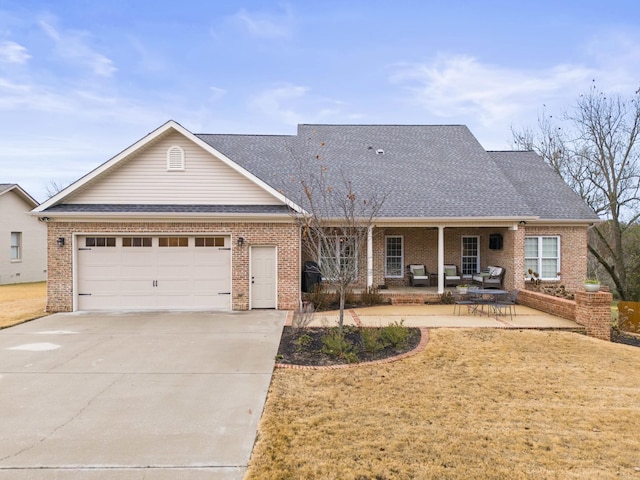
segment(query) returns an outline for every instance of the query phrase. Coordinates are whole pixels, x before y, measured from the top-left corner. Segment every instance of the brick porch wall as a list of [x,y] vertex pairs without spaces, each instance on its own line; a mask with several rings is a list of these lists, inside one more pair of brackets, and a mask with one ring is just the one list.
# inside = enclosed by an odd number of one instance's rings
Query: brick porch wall
[[518,296],[518,303],[547,313],[571,320],[585,327],[589,336],[603,340],[610,341],[612,293],[606,292],[588,293],[582,290],[575,292],[575,301],[563,299],[536,292],[521,290]]
[[[276,246],[278,251],[278,308],[286,310],[299,308],[301,269],[299,250],[299,228],[292,224],[242,223],[150,223],[140,222],[122,223],[50,222],[48,226],[47,248],[48,252],[47,312],[60,312],[71,311],[73,307],[73,267],[72,263],[73,255],[71,239],[74,233],[141,234],[145,233],[160,234],[164,233],[175,234],[232,234],[232,242],[240,236],[246,240],[242,248],[232,245],[232,310],[249,310],[249,254],[250,246]],[[65,237],[66,241],[64,247],[58,247],[56,243],[59,237]]]

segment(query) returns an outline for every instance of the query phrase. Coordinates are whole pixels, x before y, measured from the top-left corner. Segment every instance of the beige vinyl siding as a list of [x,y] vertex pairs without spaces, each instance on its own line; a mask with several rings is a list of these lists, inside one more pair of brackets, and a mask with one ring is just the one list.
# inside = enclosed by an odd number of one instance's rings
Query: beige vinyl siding
[[[18,283],[46,281],[47,257],[47,228],[45,223],[38,221],[37,217],[27,215],[34,206],[26,202],[13,190],[0,195],[0,285]],[[11,259],[11,235],[12,231],[20,235],[20,259]]]
[[[262,188],[177,132],[173,132],[157,141],[125,161],[114,171],[101,178],[95,183],[90,183],[83,189],[68,199],[66,203],[142,204],[184,204],[237,205],[276,205],[282,203]],[[167,150],[174,145],[180,146],[185,152],[185,171],[167,171]]]

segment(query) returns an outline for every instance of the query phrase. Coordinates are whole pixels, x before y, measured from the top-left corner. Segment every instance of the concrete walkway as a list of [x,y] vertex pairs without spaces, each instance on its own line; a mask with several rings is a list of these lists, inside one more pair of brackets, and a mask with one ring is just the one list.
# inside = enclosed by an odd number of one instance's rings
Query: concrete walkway
[[[461,315],[453,314],[454,305],[385,305],[379,306],[360,308],[345,311],[344,325],[382,326],[403,320],[405,326],[436,328],[442,327],[465,328],[513,328],[517,329],[526,328],[549,329],[578,329],[583,328],[575,322],[541,312],[531,308],[519,305],[516,306],[516,314],[511,318],[508,314],[499,316],[475,315],[466,312],[464,306]],[[339,316],[337,311],[315,313],[311,326],[336,326]]]
[[192,312],[98,313],[56,314],[0,331],[0,479],[65,479],[140,479],[241,480],[245,474],[270,382],[286,312],[255,311],[230,313]]

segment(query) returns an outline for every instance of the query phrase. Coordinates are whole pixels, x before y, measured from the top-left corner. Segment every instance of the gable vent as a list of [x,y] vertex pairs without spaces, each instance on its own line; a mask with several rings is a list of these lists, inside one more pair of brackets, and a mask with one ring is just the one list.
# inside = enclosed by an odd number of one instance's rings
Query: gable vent
[[377,149],[376,152],[376,154],[381,155],[383,155],[385,153],[383,149]]
[[185,170],[185,154],[183,149],[179,146],[171,146],[167,151],[167,170],[172,171],[181,171]]

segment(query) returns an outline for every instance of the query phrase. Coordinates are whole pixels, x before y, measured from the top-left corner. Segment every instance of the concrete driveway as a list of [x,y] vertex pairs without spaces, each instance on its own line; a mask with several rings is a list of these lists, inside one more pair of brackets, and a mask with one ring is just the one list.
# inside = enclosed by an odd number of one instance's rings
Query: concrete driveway
[[56,314],[0,331],[0,479],[197,479],[241,479],[246,470],[269,385],[286,311],[224,312],[83,313]]

